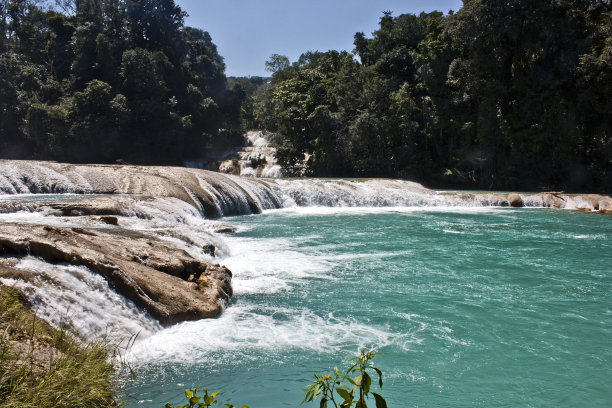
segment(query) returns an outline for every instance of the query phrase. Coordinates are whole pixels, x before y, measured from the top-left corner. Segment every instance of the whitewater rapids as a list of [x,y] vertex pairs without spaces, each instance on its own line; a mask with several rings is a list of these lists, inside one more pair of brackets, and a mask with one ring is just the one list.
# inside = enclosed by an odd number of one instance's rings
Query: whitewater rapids
[[19,161],[1,160],[0,165],[0,194],[88,194],[144,196],[151,198],[174,198],[189,204],[203,217],[207,218],[256,213],[269,209],[293,207],[456,207],[513,206],[565,208],[569,209],[612,210],[612,198],[598,195],[579,195],[556,193],[462,193],[439,192],[428,189],[417,183],[401,180],[379,179],[347,180],[321,179],[254,179],[189,168],[121,165],[76,165],[51,162]]
[[[89,249],[97,241],[89,236],[93,234],[112,243],[113,236],[123,237],[138,236],[141,241],[147,238],[170,254],[180,251],[185,263],[209,265],[222,261],[232,269],[232,249],[219,231],[231,231],[232,227],[218,219],[225,216],[255,214],[268,210],[286,208],[303,208],[318,209],[347,207],[458,208],[506,207],[510,206],[543,207],[612,211],[612,200],[608,197],[594,195],[491,193],[455,193],[434,191],[410,181],[381,179],[347,180],[317,179],[264,179],[246,178],[190,168],[119,165],[78,165],[49,162],[1,160],[0,169],[0,232],[14,230],[15,225],[48,226],[58,240],[67,234],[78,240],[78,233],[87,234],[79,242],[89,241]],[[86,265],[28,256],[14,254],[1,260],[12,268],[10,274],[0,274],[0,282],[22,288],[41,316],[57,326],[69,315],[75,328],[89,338],[111,330],[123,336],[138,334],[144,338],[162,329],[159,323],[117,292],[116,285],[106,276],[100,276],[99,263],[92,261]],[[128,270],[139,263],[145,266],[151,262],[134,255],[123,261],[115,254],[116,263]],[[234,283],[239,292],[252,288],[241,275]],[[259,283],[272,287],[278,287],[272,275]],[[117,217],[115,225],[100,221],[104,217]],[[225,307],[225,300],[218,297],[215,301]],[[141,303],[146,305],[148,300],[144,294]]]

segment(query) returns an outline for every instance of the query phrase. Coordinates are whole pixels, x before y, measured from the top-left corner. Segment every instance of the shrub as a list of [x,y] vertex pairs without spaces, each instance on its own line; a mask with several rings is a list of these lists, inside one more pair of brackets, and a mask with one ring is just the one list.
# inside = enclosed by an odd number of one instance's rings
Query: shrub
[[[376,356],[381,354],[373,350],[369,351],[362,350],[360,354],[348,360],[350,367],[342,374],[335,368],[333,372],[324,376],[315,373],[315,382],[308,385],[301,404],[314,401],[320,397],[320,408],[327,408],[329,402],[335,408],[367,408],[367,402],[371,395],[375,399],[376,408],[387,408],[386,400],[379,394],[371,392],[372,378],[367,370],[372,370],[377,374],[379,388],[382,389],[383,383],[381,370],[374,366],[371,361]],[[196,396],[200,387],[190,390],[184,390],[188,404],[174,406],[167,402],[164,408],[206,408],[218,403],[215,397],[219,394],[218,390],[209,395],[207,389],[202,389],[203,396]],[[225,403],[226,408],[236,408],[232,404]],[[246,405],[240,408],[249,408]],[[342,399],[341,403],[338,397]]]
[[0,285],[0,406],[7,408],[80,408],[115,407],[113,381],[114,367],[111,362],[115,349],[103,341],[84,343],[73,335],[65,328],[57,330],[39,319],[31,312],[23,295],[17,290]]
[[[343,375],[339,372],[337,366],[330,374],[323,376],[315,373],[315,382],[309,384],[305,393],[302,402],[311,402],[320,396],[320,408],[326,408],[330,402],[336,408],[367,408],[367,401],[370,397],[370,395],[374,397],[376,408],[387,408],[386,402],[380,394],[371,392],[372,378],[368,372],[369,369],[375,371],[378,377],[378,386],[382,390],[383,383],[381,370],[374,366],[371,361],[377,355],[381,355],[373,350],[369,351],[362,350],[360,354],[348,360],[352,364]],[[338,396],[342,398],[342,403],[336,400]]]
[[[213,404],[217,404],[216,396],[220,393],[217,391],[209,395],[207,389],[202,389],[203,396],[197,396],[198,390],[200,390],[200,387],[196,387],[195,389],[191,390],[188,389],[184,390],[186,398],[188,403],[185,405],[180,405],[174,406],[169,403],[166,403],[165,408],[203,408],[212,406]],[[228,408],[235,408],[235,406],[228,403],[223,404]],[[240,408],[250,408],[245,405]]]

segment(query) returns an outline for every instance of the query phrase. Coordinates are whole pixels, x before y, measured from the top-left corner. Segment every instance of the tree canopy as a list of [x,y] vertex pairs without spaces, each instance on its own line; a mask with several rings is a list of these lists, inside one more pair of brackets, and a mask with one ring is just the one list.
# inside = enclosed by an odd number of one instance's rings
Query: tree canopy
[[527,1],[465,0],[460,11],[394,15],[390,10],[382,13],[378,28],[370,35],[355,33],[353,51],[307,51],[295,62],[275,53],[266,64],[271,78],[226,78],[224,62],[208,32],[184,25],[185,13],[173,0],[55,0],[52,8],[42,0],[0,0],[0,156],[4,158],[50,159],[77,162],[113,162],[118,159],[145,164],[176,164],[203,157],[211,146],[232,146],[240,140],[235,135],[247,128],[260,128],[273,132],[279,162],[290,172],[320,176],[349,177],[396,177],[417,180],[433,187],[612,192],[612,4],[604,0],[563,0]]
[[446,14],[438,12],[393,16],[391,12],[384,12],[377,29],[370,38],[362,33],[355,34],[353,54],[335,52],[306,52],[292,65],[276,54],[269,63],[273,73],[270,88],[253,104],[254,115],[262,126],[277,133],[278,158],[286,168],[295,168],[307,158],[308,171],[315,176],[369,176],[402,177],[421,181],[433,186],[493,189],[552,189],[612,191],[612,79],[612,7],[608,1],[587,0],[525,1],[466,0],[459,12]]
[[55,2],[55,7],[47,7],[45,2],[29,0],[2,0],[0,10],[0,150],[3,158],[51,159],[76,162],[112,162],[118,159],[141,163],[177,164],[186,159],[200,157],[211,139],[224,137],[218,129],[240,129],[240,117],[235,112],[242,102],[227,85],[224,62],[207,31],[184,26],[185,14],[173,0],[64,0]]

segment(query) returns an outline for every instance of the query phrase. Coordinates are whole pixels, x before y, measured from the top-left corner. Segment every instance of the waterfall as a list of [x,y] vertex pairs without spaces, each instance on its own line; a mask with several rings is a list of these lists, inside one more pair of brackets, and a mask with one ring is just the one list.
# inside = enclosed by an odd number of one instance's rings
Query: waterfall
[[131,302],[110,289],[104,278],[85,267],[65,265],[53,265],[31,257],[26,257],[17,264],[16,268],[23,271],[22,279],[0,278],[4,285],[17,287],[25,293],[37,315],[57,327],[68,324],[85,338],[102,334],[124,338],[136,335],[142,338],[148,337],[161,328],[159,324],[140,310]]
[[[196,169],[164,167],[82,165],[61,164],[52,162],[0,161],[0,194],[120,194],[133,196],[172,197],[188,203],[194,207],[207,219],[222,216],[258,213],[264,210],[291,206],[372,207],[403,206],[447,207],[466,206],[507,206],[514,205],[508,194],[498,193],[439,192],[428,189],[417,183],[400,180],[378,179],[354,180],[319,179],[259,179],[242,177]],[[594,195],[571,195],[554,193],[516,194],[521,206],[530,207],[579,208],[598,210],[610,208],[610,198]]]
[[460,204],[456,199],[439,195],[432,191],[425,188],[419,184],[400,180],[374,180],[356,181],[338,180],[307,179],[303,180],[278,180],[277,184],[284,195],[296,206],[352,207],[382,207],[405,206],[426,206],[455,205]]
[[242,148],[243,150],[236,152],[236,158],[223,161],[219,166],[219,171],[226,173],[234,173],[244,177],[278,178],[283,177],[283,172],[281,166],[277,164],[275,155],[277,150],[271,146],[266,133],[262,131],[248,131],[245,135],[245,140],[246,146]]
[[[0,160],[0,223],[41,225],[114,234],[144,234],[157,242],[182,251],[195,261],[211,264],[227,259],[232,251],[217,229],[229,229],[218,217],[258,213],[267,210],[291,207],[419,207],[423,208],[509,206],[518,203],[524,207],[581,208],[608,211],[612,209],[612,198],[594,195],[570,195],[554,193],[522,194],[494,193],[438,192],[409,181],[380,179],[352,180],[326,179],[266,179],[248,178],[196,169],[121,165],[74,165],[51,162],[13,161]],[[110,332],[128,336],[140,331],[143,337],[160,330],[159,324],[135,307],[133,303],[114,292],[102,277],[86,267],[59,263],[50,264],[33,257],[21,257],[8,266],[23,272],[13,277],[1,277],[0,282],[22,288],[39,314],[55,325],[59,325],[63,316],[69,314],[75,328],[87,336]],[[108,225],[100,221],[99,215],[117,216],[119,226]],[[252,288],[241,277],[236,280],[238,292]],[[275,283],[271,274],[263,284]],[[0,263],[10,261],[3,257]]]

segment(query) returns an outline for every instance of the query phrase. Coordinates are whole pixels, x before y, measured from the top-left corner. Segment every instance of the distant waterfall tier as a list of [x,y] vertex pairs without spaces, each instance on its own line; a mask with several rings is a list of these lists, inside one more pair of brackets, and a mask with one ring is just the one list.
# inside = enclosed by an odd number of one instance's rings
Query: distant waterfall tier
[[[18,161],[0,161],[0,194],[82,194],[115,195],[177,199],[192,206],[201,216],[207,218],[256,213],[270,209],[299,206],[350,207],[478,207],[488,206],[544,207],[608,211],[612,209],[612,198],[596,195],[574,195],[558,193],[483,193],[439,192],[428,189],[417,183],[400,180],[378,179],[352,180],[326,179],[263,179],[248,178],[196,169],[173,167],[153,167],[122,165],[75,165],[50,162]],[[129,211],[119,205],[118,211]]]
[[236,158],[223,161],[219,167],[219,171],[225,173],[231,173],[246,177],[279,178],[284,176],[282,168],[276,161],[276,149],[271,145],[267,134],[262,131],[248,131],[245,135],[245,146],[235,153]]

